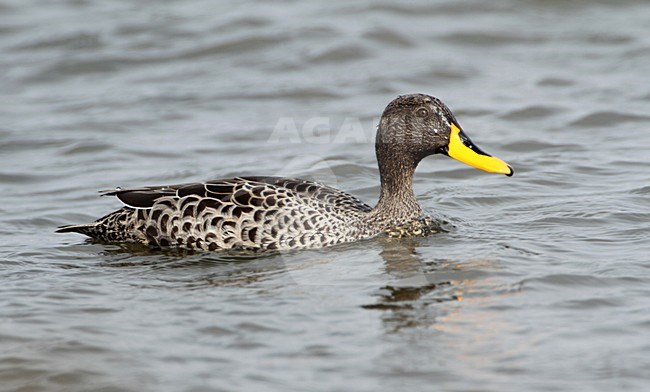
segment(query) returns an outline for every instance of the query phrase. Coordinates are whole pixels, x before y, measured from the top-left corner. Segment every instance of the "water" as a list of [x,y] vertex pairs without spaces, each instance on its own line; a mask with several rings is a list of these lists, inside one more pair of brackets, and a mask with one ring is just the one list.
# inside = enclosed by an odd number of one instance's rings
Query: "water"
[[[3,0],[0,4],[0,280],[0,391],[219,391],[226,390],[329,391],[426,390],[465,391],[650,390],[650,271],[648,146],[650,142],[650,5],[643,1],[595,2],[517,1],[315,2],[268,3],[191,1],[133,2]],[[86,222],[119,207],[117,200],[97,197],[95,189],[174,183],[245,174],[278,174],[322,180],[374,203],[379,191],[371,136],[382,109],[395,95],[426,92],[444,99],[477,145],[509,162],[517,173],[511,178],[479,172],[444,157],[426,158],[416,174],[416,193],[425,209],[448,224],[449,231],[424,238],[397,241],[380,239],[328,249],[242,259],[225,255],[160,252],[88,242],[80,236],[53,234],[57,225]]]

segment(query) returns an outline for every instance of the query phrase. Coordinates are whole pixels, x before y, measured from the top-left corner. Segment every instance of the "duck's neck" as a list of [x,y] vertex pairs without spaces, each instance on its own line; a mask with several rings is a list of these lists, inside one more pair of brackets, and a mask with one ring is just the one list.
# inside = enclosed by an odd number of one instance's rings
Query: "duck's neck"
[[378,149],[377,154],[379,166],[381,185],[381,193],[377,204],[373,210],[373,215],[381,218],[390,224],[397,225],[409,222],[420,217],[422,212],[413,191],[413,177],[419,160],[417,160],[404,155],[398,154],[390,156],[384,156]]

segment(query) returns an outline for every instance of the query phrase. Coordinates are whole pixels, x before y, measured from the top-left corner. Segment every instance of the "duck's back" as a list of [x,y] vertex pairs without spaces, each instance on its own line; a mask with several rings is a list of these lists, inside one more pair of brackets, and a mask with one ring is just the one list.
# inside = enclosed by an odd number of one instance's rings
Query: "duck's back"
[[80,232],[99,239],[142,242],[154,246],[178,246],[191,249],[215,250],[220,249],[290,249],[325,246],[364,238],[374,234],[361,229],[361,221],[372,209],[354,196],[331,187],[311,181],[278,177],[239,177],[205,182],[167,186],[112,190],[103,194],[117,197],[127,206],[89,225],[73,226],[62,230]]

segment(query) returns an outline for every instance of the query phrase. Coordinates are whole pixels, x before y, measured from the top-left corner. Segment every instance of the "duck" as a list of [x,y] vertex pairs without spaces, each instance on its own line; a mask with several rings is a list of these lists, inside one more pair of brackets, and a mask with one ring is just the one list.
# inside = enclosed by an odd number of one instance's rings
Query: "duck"
[[380,177],[380,196],[374,208],[351,194],[318,182],[300,179],[271,176],[246,176],[175,185],[151,186],[100,191],[103,196],[115,196],[124,206],[88,224],[60,226],[58,233],[79,233],[103,242],[121,242],[145,244],[152,248],[177,248],[208,251],[235,250],[257,251],[319,248],[368,239],[384,233],[397,232],[407,235],[421,234],[425,218],[413,190],[413,178],[419,162],[430,155],[443,154],[482,171],[513,176],[513,168],[502,160],[479,149],[466,134],[448,107],[440,99],[424,94],[400,95],[387,105],[378,124],[375,142],[375,151]]

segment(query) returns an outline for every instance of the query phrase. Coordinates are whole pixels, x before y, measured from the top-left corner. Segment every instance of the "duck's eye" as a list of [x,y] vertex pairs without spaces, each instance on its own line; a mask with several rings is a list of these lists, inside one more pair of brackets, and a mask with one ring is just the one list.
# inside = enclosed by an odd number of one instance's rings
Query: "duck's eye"
[[425,108],[420,108],[416,111],[416,115],[423,118],[428,116],[429,115],[429,111]]

